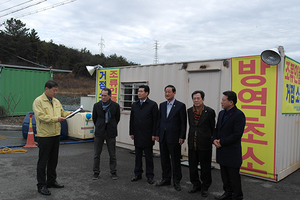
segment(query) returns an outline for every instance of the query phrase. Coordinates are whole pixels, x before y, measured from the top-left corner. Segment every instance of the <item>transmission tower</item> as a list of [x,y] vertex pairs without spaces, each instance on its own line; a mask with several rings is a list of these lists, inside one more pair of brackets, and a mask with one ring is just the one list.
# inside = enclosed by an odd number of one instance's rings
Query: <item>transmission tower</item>
[[105,43],[104,45],[105,41],[102,37],[101,35],[101,42],[97,44],[99,45],[97,46],[100,46],[100,56],[102,54],[105,47]]
[[158,64],[159,63],[158,54],[158,46],[159,48],[158,42],[159,41],[155,40],[154,47],[155,51],[154,58],[154,64]]

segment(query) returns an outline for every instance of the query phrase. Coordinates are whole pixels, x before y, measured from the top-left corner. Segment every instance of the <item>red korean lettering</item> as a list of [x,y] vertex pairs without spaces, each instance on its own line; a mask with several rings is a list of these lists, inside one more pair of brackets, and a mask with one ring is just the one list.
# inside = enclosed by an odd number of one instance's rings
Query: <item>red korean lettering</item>
[[255,121],[257,122],[258,120],[258,118],[254,118],[246,117],[246,127],[244,131],[244,133],[252,132],[256,134],[256,135],[263,136],[266,134],[258,130],[256,129],[258,128],[263,128],[266,126],[263,124],[259,123],[252,123],[248,121]]
[[248,171],[250,171],[262,174],[267,175],[267,171],[256,169],[253,168],[253,163],[247,162],[247,167],[240,166],[242,167],[240,169]]
[[256,162],[257,163],[261,165],[265,164],[266,163],[262,161],[255,156],[253,149],[253,147],[248,147],[247,150],[246,154],[242,156],[243,160],[245,160],[249,158],[250,158]]
[[112,101],[117,102],[117,96],[116,95],[112,95],[111,98]]
[[242,138],[241,141],[246,143],[250,143],[264,145],[268,145],[268,142],[266,141],[258,140],[254,139],[254,134],[248,134],[248,138]]
[[259,74],[264,75],[266,74],[266,69],[271,67],[269,66],[271,65],[268,65],[261,60],[261,73]]
[[[264,85],[266,83],[266,79],[264,77],[260,76],[246,76],[248,77],[244,77],[241,81],[242,85],[249,87],[256,87]],[[257,82],[255,83],[250,83],[249,80],[257,80]]]
[[[242,138],[242,142],[249,143],[259,144],[263,145],[267,145],[269,143],[266,141],[258,140],[254,139],[254,138],[254,134],[258,135],[260,136],[264,136],[266,134],[260,131],[256,129],[258,128],[256,127],[260,128],[264,128],[264,124],[256,123],[251,123],[248,121],[257,122],[259,121],[259,118],[246,117],[246,127],[244,131],[244,133],[249,133],[247,134],[248,138]],[[253,134],[251,134],[248,132],[252,132],[255,133]]]
[[112,93],[113,94],[117,94],[117,92],[118,88],[110,88]]
[[286,64],[286,70],[285,68],[286,76],[284,78],[287,80],[289,80],[290,68],[290,62],[287,61]]
[[243,61],[239,61],[239,74],[255,74],[255,60],[251,60],[250,63],[251,64],[244,64],[244,62]]
[[116,87],[118,86],[118,79],[110,79],[110,81],[109,85]]
[[290,71],[291,74],[294,75],[294,72],[295,66],[292,62],[290,65],[291,66]]
[[298,65],[295,65],[294,70],[294,83],[296,84],[300,84],[299,75],[300,77],[299,73],[300,73],[299,69],[300,70]]
[[260,110],[260,116],[266,116],[266,106],[261,106],[257,105],[259,106],[253,105],[242,105],[241,108],[244,109],[245,109]]
[[114,70],[110,71],[110,76],[108,77],[113,78],[118,78],[118,71],[117,70]]
[[[262,88],[262,90],[260,91],[255,91],[251,89],[244,89],[239,92],[238,95],[239,100],[240,100],[245,103],[250,103],[254,101],[260,101],[262,105],[263,104],[266,104],[267,98],[267,88]],[[245,93],[250,93],[251,95],[252,96],[248,99],[245,99],[244,96]]]

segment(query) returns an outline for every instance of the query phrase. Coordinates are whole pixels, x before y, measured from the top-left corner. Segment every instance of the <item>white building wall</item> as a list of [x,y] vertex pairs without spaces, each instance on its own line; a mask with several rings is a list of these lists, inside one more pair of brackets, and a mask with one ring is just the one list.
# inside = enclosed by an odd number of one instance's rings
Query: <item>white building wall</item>
[[[215,110],[217,117],[221,107],[220,102],[224,91],[231,90],[231,59],[225,59],[227,63],[225,67],[223,63],[224,59],[188,62],[187,63],[187,69],[182,69],[183,63],[173,63],[153,65],[121,67],[120,78],[120,82],[139,82],[144,81],[150,86],[150,93],[149,98],[155,101],[159,104],[165,100],[164,93],[164,87],[169,84],[174,85],[177,90],[175,98],[180,101],[184,102],[188,108],[192,106],[191,93],[196,90],[202,90],[206,93],[205,104]],[[278,181],[300,168],[300,114],[288,115],[282,115],[282,98],[284,57],[282,57],[282,61],[279,65],[278,74],[277,109],[276,132],[276,147],[275,173],[277,177],[276,181]],[[133,142],[129,136],[129,121],[130,111],[121,111],[121,120],[119,126],[119,136],[116,138],[119,143],[128,145],[133,147]],[[187,157],[187,143],[186,140],[182,147],[182,155]],[[159,151],[159,146],[156,141],[154,149]],[[213,147],[213,161],[215,161],[215,147]],[[199,68],[204,65],[208,66],[205,70]]]
[[282,102],[283,90],[284,84],[283,86],[284,61],[284,56],[281,57],[282,61],[278,66],[278,81],[277,104],[277,115],[276,130],[277,128],[275,150],[276,154],[275,167],[275,173],[277,176],[277,182],[290,174],[300,168],[300,115],[298,114],[282,115]]
[[[121,67],[120,76],[120,83],[129,82],[144,82],[148,83],[150,90],[149,98],[157,102],[158,105],[165,100],[164,93],[164,87],[170,84],[176,86],[176,99],[185,103],[187,108],[191,107],[192,105],[191,93],[196,90],[202,90],[206,93],[205,104],[215,109],[217,115],[221,108],[220,105],[220,97],[222,97],[222,92],[226,90],[230,90],[230,68],[223,67],[223,59],[221,60],[196,61],[192,62],[187,62],[187,68],[182,70],[183,63],[173,63],[153,65]],[[130,111],[125,110],[121,112],[121,119],[119,125],[119,135],[117,138],[118,143],[133,145],[133,142],[129,136],[129,127]],[[188,156],[188,148],[186,140],[182,147],[182,156]],[[200,65],[206,65],[207,69],[200,70]],[[159,150],[159,146],[156,141],[154,148],[155,150]],[[213,160],[215,157],[215,152],[213,155]],[[225,77],[221,75],[225,73]],[[187,127],[187,133],[189,128]]]
[[[175,98],[180,101],[185,102],[188,100],[187,94],[188,82],[187,73],[185,70],[181,70],[182,63],[173,63],[171,64],[162,64],[154,65],[138,66],[122,67],[120,73],[120,83],[129,82],[147,82],[150,88],[149,98],[157,102],[158,105],[165,100],[164,93],[164,86],[171,84],[175,86],[177,91]],[[118,127],[119,127],[117,142],[133,145],[133,142],[129,136],[129,129],[130,111],[123,110],[125,111],[121,111],[121,119]],[[159,150],[158,142],[155,142],[154,150]],[[184,146],[183,149],[187,149]]]

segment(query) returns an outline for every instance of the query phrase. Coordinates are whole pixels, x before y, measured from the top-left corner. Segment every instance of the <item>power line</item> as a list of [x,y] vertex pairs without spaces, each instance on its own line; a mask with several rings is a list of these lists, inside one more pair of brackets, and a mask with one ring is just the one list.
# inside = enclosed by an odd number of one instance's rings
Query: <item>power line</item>
[[19,9],[11,12],[3,15],[1,16],[0,17],[3,17],[13,13],[18,12],[22,10],[26,9],[30,7],[35,6],[48,0],[43,0],[38,2],[27,6]]
[[10,0],[0,3],[0,5],[4,4],[12,0]]
[[9,54],[10,54],[17,57],[18,58],[25,61],[30,63],[33,64],[37,65],[41,67],[48,68],[48,67],[34,62],[21,57],[10,52],[4,49],[0,48],[0,50],[2,50],[8,53]]
[[152,47],[148,47],[148,48],[143,50],[136,53],[129,53],[131,54],[135,54],[133,55],[129,55],[129,57],[128,58],[132,60],[135,59],[136,59],[136,57],[145,55],[149,55],[149,52],[151,52],[153,48]]
[[60,6],[70,3],[74,2],[75,1],[77,0],[67,0],[62,2],[46,7],[30,12],[26,13],[22,15],[17,16],[16,18],[20,18],[25,16],[34,14],[44,11]]
[[14,6],[8,8],[0,11],[1,12],[14,8],[27,3],[32,1],[34,0],[31,0],[24,2]]

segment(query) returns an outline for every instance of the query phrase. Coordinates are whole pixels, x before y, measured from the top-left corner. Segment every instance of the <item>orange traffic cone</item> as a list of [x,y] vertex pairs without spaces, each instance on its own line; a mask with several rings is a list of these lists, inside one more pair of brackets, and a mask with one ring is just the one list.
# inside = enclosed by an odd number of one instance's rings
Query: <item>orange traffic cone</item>
[[37,147],[35,144],[34,140],[34,136],[32,126],[32,119],[33,115],[31,113],[30,116],[30,120],[29,129],[28,131],[27,142],[25,146],[22,147],[26,148],[30,148]]

